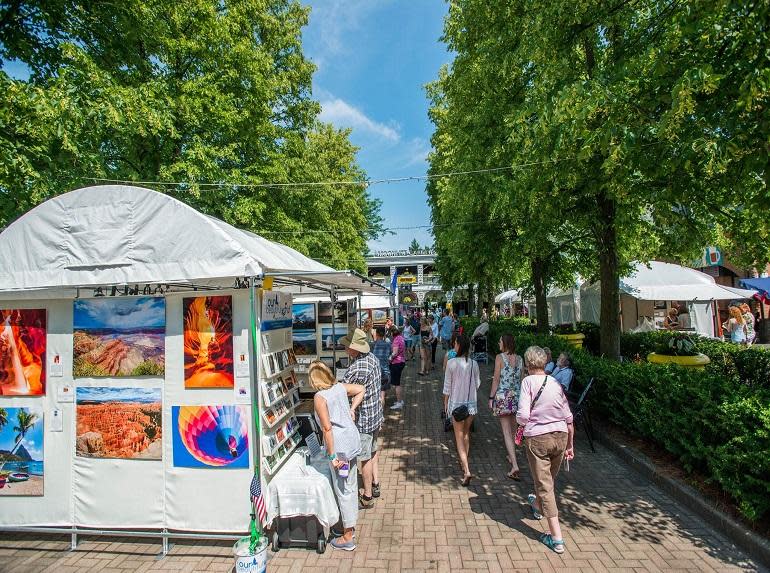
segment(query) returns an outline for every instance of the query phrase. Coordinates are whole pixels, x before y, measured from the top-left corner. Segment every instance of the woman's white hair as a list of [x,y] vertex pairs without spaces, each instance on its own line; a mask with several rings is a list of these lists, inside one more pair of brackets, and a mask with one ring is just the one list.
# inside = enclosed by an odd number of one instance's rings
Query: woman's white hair
[[536,369],[540,369],[544,368],[547,362],[547,355],[543,348],[536,346],[529,346],[525,352],[524,357],[525,362],[528,367]]

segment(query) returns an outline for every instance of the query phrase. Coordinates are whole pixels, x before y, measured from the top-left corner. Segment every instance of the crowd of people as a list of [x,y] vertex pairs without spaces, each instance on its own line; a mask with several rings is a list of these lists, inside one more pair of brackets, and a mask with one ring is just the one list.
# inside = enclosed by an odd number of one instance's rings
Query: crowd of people
[[[397,397],[389,409],[396,411],[403,409],[402,377],[405,366],[419,354],[418,375],[424,376],[436,369],[436,351],[439,345],[446,351],[443,358],[442,414],[447,428],[452,430],[462,475],[459,483],[467,488],[473,479],[470,463],[471,433],[474,420],[479,413],[478,392],[481,385],[481,371],[478,363],[471,358],[471,338],[463,333],[456,316],[446,309],[441,314],[409,312],[400,328],[390,322],[384,326],[374,326],[370,320],[341,340],[349,359],[349,366],[338,383],[329,367],[318,361],[312,363],[309,372],[310,385],[317,391],[314,398],[316,419],[321,429],[333,479],[333,488],[339,504],[343,529],[330,544],[337,549],[351,551],[357,548],[355,529],[359,510],[372,508],[381,493],[379,470],[380,445],[379,434],[383,425],[386,397],[392,387]],[[555,479],[562,465],[574,457],[572,416],[566,395],[574,376],[569,355],[562,352],[554,362],[549,349],[532,346],[519,355],[513,335],[506,334],[500,338],[487,408],[499,420],[502,438],[510,467],[506,477],[519,482],[521,470],[517,458],[517,446],[524,450],[535,490],[527,497],[534,519],[547,519],[549,533],[541,537],[542,543],[558,554],[565,551],[555,496]],[[359,463],[362,487],[358,486]]]

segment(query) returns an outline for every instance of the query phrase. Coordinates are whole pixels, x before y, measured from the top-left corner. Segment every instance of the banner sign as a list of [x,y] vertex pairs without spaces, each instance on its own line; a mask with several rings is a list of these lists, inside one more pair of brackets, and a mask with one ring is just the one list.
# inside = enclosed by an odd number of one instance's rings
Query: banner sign
[[262,302],[261,330],[267,331],[292,327],[292,299],[291,294],[274,291],[264,291]]

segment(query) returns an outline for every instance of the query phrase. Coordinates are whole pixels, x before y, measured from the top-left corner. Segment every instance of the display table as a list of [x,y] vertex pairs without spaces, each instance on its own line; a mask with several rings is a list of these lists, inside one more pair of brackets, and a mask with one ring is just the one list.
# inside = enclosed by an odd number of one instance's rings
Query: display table
[[304,453],[308,450],[304,446],[297,449],[270,482],[267,512],[267,521],[271,524],[276,517],[290,517],[302,515],[315,515],[322,525],[327,536],[331,527],[339,521],[340,515],[331,483],[332,476],[328,461],[322,457],[311,460],[311,464],[306,465]]

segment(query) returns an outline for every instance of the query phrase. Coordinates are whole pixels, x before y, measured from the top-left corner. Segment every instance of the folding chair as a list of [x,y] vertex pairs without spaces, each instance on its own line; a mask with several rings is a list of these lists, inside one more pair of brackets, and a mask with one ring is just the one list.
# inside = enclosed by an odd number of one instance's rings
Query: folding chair
[[580,394],[569,392],[567,394],[569,404],[573,414],[573,422],[575,426],[582,425],[588,439],[592,452],[596,452],[593,442],[593,428],[588,407],[588,402],[587,397],[594,381],[592,377]]
[[489,357],[487,347],[487,335],[479,336],[471,340],[472,349],[471,358],[472,359],[478,362],[482,361],[486,364],[488,364]]

